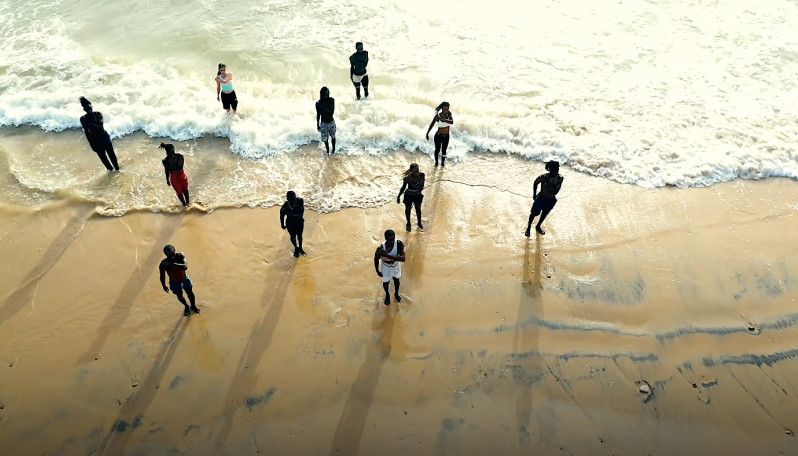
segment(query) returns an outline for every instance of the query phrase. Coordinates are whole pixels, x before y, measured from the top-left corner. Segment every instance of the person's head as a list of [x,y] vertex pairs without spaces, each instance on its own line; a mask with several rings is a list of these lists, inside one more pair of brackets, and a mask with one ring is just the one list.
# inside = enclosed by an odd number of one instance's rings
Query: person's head
[[83,109],[86,113],[90,113],[93,109],[91,104],[89,100],[82,96],[79,99]]
[[386,242],[394,242],[395,240],[395,232],[392,230],[386,230],[384,234]]
[[558,174],[559,168],[560,165],[558,161],[552,160],[546,163],[545,168],[548,171],[552,174]]
[[166,245],[163,249],[164,254],[168,257],[171,258],[176,255],[175,254],[175,247],[171,245]]
[[363,44],[362,42],[358,42],[355,44],[357,52],[363,51]]
[[405,171],[404,174],[405,177],[411,175],[416,176],[418,175],[420,171],[419,169],[419,165],[415,163],[411,163],[408,170]]
[[320,99],[324,100],[328,98],[329,98],[330,94],[329,89],[325,86],[320,89]]
[[159,147],[165,149],[167,156],[172,156],[175,152],[174,146],[171,144],[169,144],[161,142]]
[[449,111],[450,104],[448,102],[444,101],[436,108],[436,112],[437,112],[441,111],[445,113]]
[[296,199],[296,195],[294,191],[289,191],[286,193],[286,197],[287,201],[293,203]]
[[218,69],[217,76],[219,76],[225,74],[226,74],[226,65],[222,63],[219,63],[218,65]]

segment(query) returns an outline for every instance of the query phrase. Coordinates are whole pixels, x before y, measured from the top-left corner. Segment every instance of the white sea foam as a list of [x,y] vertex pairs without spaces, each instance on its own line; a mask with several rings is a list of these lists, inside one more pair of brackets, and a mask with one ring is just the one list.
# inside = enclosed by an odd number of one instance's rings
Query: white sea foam
[[[115,139],[141,130],[152,137],[187,140],[209,135],[228,138],[231,151],[251,161],[291,152],[318,140],[313,105],[321,85],[327,85],[335,98],[339,153],[351,155],[384,155],[400,148],[432,154],[433,145],[423,137],[438,102],[450,101],[455,120],[449,154],[451,160],[465,160],[472,151],[516,154],[536,160],[557,158],[575,170],[639,186],[704,186],[737,178],[798,177],[798,90],[793,79],[798,69],[798,35],[798,6],[779,1],[749,9],[744,1],[684,5],[676,0],[632,5],[620,1],[591,6],[573,0],[532,7],[521,0],[485,1],[463,0],[449,8],[429,9],[421,0],[387,1],[379,8],[363,8],[355,1],[290,2],[278,1],[162,8],[156,21],[145,21],[140,3],[61,0],[30,8],[23,2],[9,2],[0,7],[0,126],[32,125],[51,132],[79,128],[79,95],[86,95],[105,116],[107,129]],[[348,77],[347,58],[356,40],[364,40],[371,56],[372,97],[356,103]],[[240,106],[238,115],[230,119],[215,98],[214,67],[222,59],[234,74]],[[83,184],[26,182],[32,187],[49,190]],[[100,32],[92,32],[92,20],[109,24]]]

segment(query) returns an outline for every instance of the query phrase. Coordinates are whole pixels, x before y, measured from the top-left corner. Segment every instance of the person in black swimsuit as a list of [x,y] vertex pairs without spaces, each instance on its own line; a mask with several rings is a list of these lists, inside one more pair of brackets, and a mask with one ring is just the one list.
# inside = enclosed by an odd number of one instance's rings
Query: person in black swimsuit
[[289,232],[291,242],[295,248],[293,256],[298,257],[306,254],[302,247],[304,224],[304,202],[302,198],[297,198],[295,192],[289,190],[286,195],[286,201],[282,206],[280,212],[280,218],[281,228]]
[[434,151],[435,166],[438,166],[439,153],[442,153],[442,157],[441,166],[445,166],[445,162],[450,135],[450,128],[453,123],[453,117],[449,110],[450,104],[444,101],[436,109],[436,114],[431,123],[426,134],[426,139],[429,140],[429,133],[433,127],[437,125],[437,130],[434,136],[435,152]]
[[415,206],[418,225],[419,229],[423,229],[420,205],[423,199],[422,191],[425,184],[425,173],[420,173],[418,164],[412,163],[409,168],[404,174],[403,183],[397,198],[398,205],[401,197],[404,192],[404,198],[406,221],[406,230],[411,232],[411,223],[410,221],[411,207]]
[[[545,235],[545,231],[542,230],[541,225],[549,213],[557,203],[556,195],[560,190],[564,178],[558,174],[559,168],[559,162],[553,160],[544,165],[549,174],[540,175],[534,182],[533,191],[533,203],[528,221],[528,226],[525,233],[526,238],[530,236],[531,226],[535,217],[540,213],[540,218],[536,226],[536,231],[541,235]],[[537,193],[537,187],[540,183],[541,189],[540,194]]]
[[103,115],[99,112],[94,112],[90,101],[83,97],[79,98],[83,110],[87,113],[79,119],[84,131],[87,139],[92,149],[98,156],[106,168],[110,171],[114,170],[119,171],[119,166],[117,160],[109,134],[104,130],[103,119]]
[[369,89],[368,91],[369,80],[366,69],[369,59],[368,52],[363,50],[363,42],[356,42],[356,52],[350,56],[350,79],[353,83],[356,89],[356,96],[359,101],[361,99],[360,90],[361,83],[363,85],[365,97],[369,97]]

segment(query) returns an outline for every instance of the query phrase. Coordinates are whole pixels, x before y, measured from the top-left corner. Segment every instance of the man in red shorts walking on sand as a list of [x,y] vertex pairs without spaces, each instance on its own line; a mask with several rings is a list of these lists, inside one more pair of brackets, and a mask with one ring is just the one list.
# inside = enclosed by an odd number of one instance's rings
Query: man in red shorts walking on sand
[[183,169],[184,163],[184,158],[182,154],[176,153],[173,144],[160,143],[160,148],[166,149],[166,158],[162,160],[166,175],[166,183],[174,188],[181,203],[185,206],[189,206],[189,200],[188,179]]
[[[193,293],[193,284],[186,273],[187,265],[183,252],[175,252],[174,246],[170,245],[166,245],[163,250],[166,256],[159,265],[160,279],[164,291],[168,293],[170,289],[184,306],[184,316],[189,316],[191,310],[198,314],[200,312],[195,303],[195,296]],[[190,300],[190,308],[183,295],[183,289]],[[169,280],[169,288],[167,288],[165,281],[165,274],[168,274]]]

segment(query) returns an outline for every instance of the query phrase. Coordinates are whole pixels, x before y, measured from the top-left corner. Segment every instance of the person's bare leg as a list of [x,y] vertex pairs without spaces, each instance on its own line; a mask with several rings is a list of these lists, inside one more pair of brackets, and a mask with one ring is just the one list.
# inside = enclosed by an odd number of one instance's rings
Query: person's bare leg
[[391,283],[387,281],[383,283],[383,287],[385,291],[385,298],[384,303],[386,306],[390,305],[389,285]]
[[184,305],[184,316],[189,316],[190,314],[190,309],[188,304],[183,296],[182,291],[180,294],[176,295],[178,300]]
[[401,298],[399,293],[400,287],[400,280],[397,278],[393,278],[394,283],[395,287],[395,291],[394,298],[395,298],[397,302],[401,302]]
[[185,290],[186,294],[188,297],[191,304],[190,309],[197,313],[200,313],[200,311],[198,308],[197,309],[195,296],[193,292],[193,287],[186,287]]

